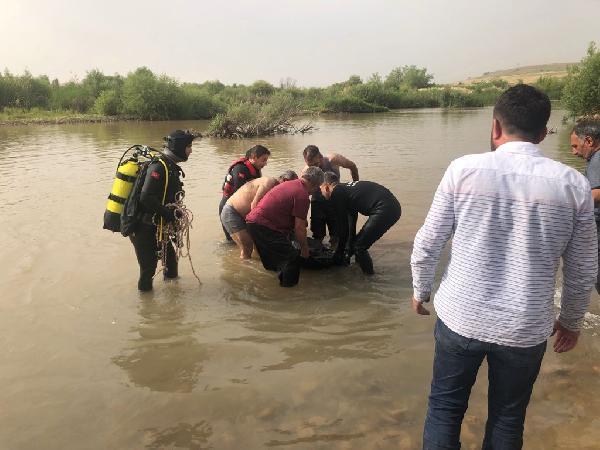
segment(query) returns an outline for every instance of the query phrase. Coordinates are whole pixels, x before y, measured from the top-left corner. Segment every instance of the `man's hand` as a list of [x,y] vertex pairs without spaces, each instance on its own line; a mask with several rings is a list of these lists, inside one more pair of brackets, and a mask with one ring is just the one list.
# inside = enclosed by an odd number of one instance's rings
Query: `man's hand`
[[306,259],[310,257],[309,249],[307,245],[301,245],[301,249],[300,254],[301,257]]
[[577,344],[580,333],[579,331],[575,332],[567,329],[557,321],[555,321],[554,328],[552,334],[555,338],[553,346],[555,352],[560,353],[569,351],[573,349]]
[[430,312],[424,307],[422,302],[420,302],[415,298],[413,296],[412,301],[412,307],[415,312],[420,315],[430,315]]

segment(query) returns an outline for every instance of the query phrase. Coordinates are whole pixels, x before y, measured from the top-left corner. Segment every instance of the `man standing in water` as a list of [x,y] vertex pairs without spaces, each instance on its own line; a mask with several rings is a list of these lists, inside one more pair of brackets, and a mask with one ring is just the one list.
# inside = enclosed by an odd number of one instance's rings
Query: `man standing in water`
[[[336,246],[339,238],[337,234],[336,218],[336,214],[331,204],[322,196],[320,191],[316,191],[311,197],[311,219],[310,228],[314,239],[320,242],[325,238],[327,228],[329,229],[330,239],[330,244],[334,247]],[[313,145],[308,145],[303,152],[304,159],[307,166],[318,167],[324,172],[334,172],[340,180],[340,167],[350,170],[353,181],[359,181],[359,174],[356,164],[352,161],[339,154],[332,153],[325,157],[320,153],[319,147]]]
[[[507,90],[499,97],[493,112],[490,153],[467,155],[452,162],[443,176],[424,224],[416,235],[411,259],[414,293],[412,301],[416,314],[429,315],[422,303],[429,301],[433,287],[435,271],[441,252],[447,241],[452,237],[451,257],[435,297],[435,307],[438,317],[435,327],[435,352],[430,396],[423,438],[423,449],[459,449],[461,426],[471,390],[483,359],[487,357],[489,386],[488,393],[488,416],[483,444],[484,449],[520,449],[523,444],[523,433],[526,410],[550,335],[555,334],[554,352],[567,352],[575,347],[589,302],[597,268],[597,240],[590,186],[585,177],[575,170],[543,156],[537,144],[544,139],[552,105],[547,96],[531,86],[520,84]],[[561,256],[563,260],[563,281],[560,314],[555,321],[554,306],[555,278]]]
[[[177,193],[183,190],[183,184],[180,178],[182,171],[178,163],[187,161],[192,151],[192,141],[196,137],[187,131],[177,130],[165,137],[166,143],[161,156],[149,164],[141,190],[139,200],[141,217],[130,239],[133,244],[140,269],[138,287],[140,291],[152,291],[152,282],[158,264],[157,223],[170,222],[175,220],[174,210],[164,205],[175,203]],[[174,245],[170,242],[167,247],[165,278],[177,278],[178,274],[177,260]]]
[[[339,264],[344,262],[346,245],[349,239],[349,256],[355,254],[356,261],[367,276],[374,274],[373,263],[368,250],[392,226],[397,222],[401,215],[401,206],[395,196],[386,188],[376,183],[368,181],[357,181],[340,185],[337,175],[332,172],[325,172],[324,181],[320,188],[323,197],[330,202],[336,213],[337,232],[339,237],[339,242],[334,257],[334,261]],[[356,236],[356,223],[358,213],[369,217],[360,232]]]
[[[284,287],[292,287],[298,283],[301,263],[309,257],[309,249],[306,234],[307,216],[310,203],[309,195],[317,190],[323,181],[323,172],[318,167],[307,167],[299,179],[280,184],[269,191],[246,217],[248,231],[253,239],[265,269],[278,272],[280,285]],[[290,237],[292,231],[300,247],[300,253],[293,247]]]
[[221,221],[225,229],[231,236],[241,250],[240,259],[250,259],[252,254],[254,244],[251,237],[246,228],[246,224],[245,217],[258,203],[267,192],[277,185],[283,182],[298,179],[297,173],[290,170],[285,172],[277,178],[267,177],[263,177],[249,181],[234,193],[227,201],[221,213]]
[[[593,199],[595,207],[594,212],[598,236],[600,236],[600,136],[600,118],[595,119],[584,119],[578,122],[573,129],[570,138],[570,142],[573,155],[586,159],[587,163],[585,174],[590,184]],[[600,247],[599,249],[599,271],[596,282],[596,290],[600,294]]]
[[[223,195],[219,205],[219,217],[228,198],[232,195],[242,186],[247,182],[253,179],[260,178],[262,175],[261,171],[267,164],[270,152],[267,148],[261,145],[255,145],[247,151],[245,156],[234,161],[230,166],[228,170],[222,187]],[[230,234],[223,228],[225,236],[228,241],[232,240]]]

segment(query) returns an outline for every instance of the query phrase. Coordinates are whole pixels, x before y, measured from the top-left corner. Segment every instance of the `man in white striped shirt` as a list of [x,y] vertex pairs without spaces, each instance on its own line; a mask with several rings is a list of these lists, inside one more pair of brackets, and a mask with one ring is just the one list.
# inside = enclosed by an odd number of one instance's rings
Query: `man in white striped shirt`
[[[488,415],[483,449],[518,449],[522,447],[525,413],[546,347],[547,338],[555,332],[554,351],[559,352],[569,351],[576,345],[596,276],[598,255],[593,206],[589,182],[577,171],[543,156],[536,145],[544,139],[551,108],[548,97],[533,87],[521,84],[510,88],[500,96],[494,109],[491,136],[492,152],[465,156],[452,162],[443,176],[424,224],[416,235],[411,260],[414,292],[413,309],[419,314],[430,314],[422,304],[430,299],[440,252],[452,236],[451,256],[435,298],[435,307],[438,317],[435,328],[435,352],[431,391],[423,438],[423,449],[460,449],[460,429],[472,387],[483,359],[487,357],[489,378]],[[563,260],[563,280],[560,315],[555,321],[554,305],[555,279],[561,256]]]

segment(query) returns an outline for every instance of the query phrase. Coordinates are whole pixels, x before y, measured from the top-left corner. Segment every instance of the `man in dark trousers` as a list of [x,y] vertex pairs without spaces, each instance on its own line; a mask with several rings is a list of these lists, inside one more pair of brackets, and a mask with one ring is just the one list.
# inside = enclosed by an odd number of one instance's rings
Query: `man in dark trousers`
[[[176,194],[183,190],[183,184],[180,178],[183,172],[177,163],[186,161],[192,152],[192,142],[195,136],[186,131],[176,130],[165,138],[166,143],[161,155],[149,164],[143,183],[139,200],[141,216],[134,233],[129,237],[134,247],[140,269],[140,274],[138,285],[140,291],[152,291],[152,283],[158,262],[157,227],[164,223],[171,222],[175,219],[174,210],[164,205],[176,202]],[[178,274],[177,260],[174,246],[170,242],[167,248],[165,278],[176,278]]]
[[[329,229],[329,242],[332,248],[336,247],[338,241],[337,230],[337,226],[335,220],[336,214],[330,202],[323,198],[320,191],[316,191],[311,197],[311,210],[310,227],[313,239],[320,242],[324,239],[327,229]],[[340,167],[349,170],[353,181],[359,181],[359,176],[358,168],[355,163],[342,155],[335,153],[331,153],[327,156],[323,156],[317,146],[313,145],[308,145],[303,152],[304,159],[307,166],[319,167],[324,172],[334,172],[340,179]]]
[[[253,179],[260,178],[262,175],[261,171],[267,164],[270,152],[267,148],[261,145],[255,145],[247,151],[245,156],[234,161],[229,167],[222,187],[223,195],[219,205],[219,218],[228,199],[242,186],[247,182]],[[229,241],[233,240],[229,233],[223,228],[226,239]]]
[[[318,190],[320,185],[323,181],[323,171],[316,167],[308,167],[301,175],[300,179],[285,182],[273,187],[246,216],[247,228],[253,240],[265,269],[273,271],[277,271],[281,287],[292,287],[298,283],[300,268],[309,257],[309,250],[306,233],[307,216],[310,203],[309,194]],[[292,231],[300,247],[300,252],[293,246],[290,237]]]
[[[368,250],[386,231],[398,221],[401,215],[401,208],[400,204],[393,194],[386,188],[376,183],[368,181],[355,181],[340,185],[338,176],[332,172],[326,172],[321,187],[321,192],[324,198],[330,201],[336,213],[339,238],[339,242],[333,260],[338,264],[343,264],[345,260],[344,254],[347,242],[349,246],[348,257],[354,254],[357,262],[365,274],[370,275],[374,274],[373,263]],[[356,224],[358,213],[369,217],[360,232],[356,236]]]

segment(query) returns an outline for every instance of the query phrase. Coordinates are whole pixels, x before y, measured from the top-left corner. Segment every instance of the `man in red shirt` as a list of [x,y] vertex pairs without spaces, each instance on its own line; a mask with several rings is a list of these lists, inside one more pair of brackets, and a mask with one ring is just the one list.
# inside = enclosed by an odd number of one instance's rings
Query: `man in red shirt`
[[[281,287],[292,287],[298,283],[301,262],[309,257],[309,249],[306,236],[307,216],[310,203],[309,195],[318,190],[324,179],[323,171],[317,167],[307,167],[299,179],[280,184],[269,191],[246,217],[248,231],[252,237],[264,267],[268,270],[277,271]],[[289,236],[293,232],[300,246],[300,254],[293,246]]]

